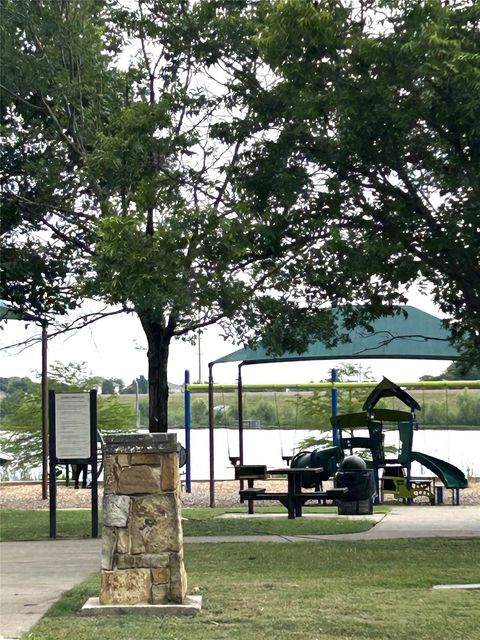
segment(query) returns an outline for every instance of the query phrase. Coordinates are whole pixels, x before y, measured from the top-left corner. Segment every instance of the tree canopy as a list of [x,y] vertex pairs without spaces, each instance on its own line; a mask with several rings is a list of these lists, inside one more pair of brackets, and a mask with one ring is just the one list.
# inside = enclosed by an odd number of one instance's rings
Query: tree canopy
[[474,367],[466,371],[461,365],[461,363],[455,362],[450,365],[438,376],[426,375],[420,377],[420,380],[425,381],[455,380],[480,380],[480,367]]
[[456,337],[471,347],[479,341],[478,196],[479,152],[478,6],[466,2],[451,6],[437,2],[347,3],[294,0],[197,0],[81,0],[2,0],[1,98],[4,237],[2,296],[20,309],[51,320],[90,297],[139,316],[148,342],[150,430],[167,430],[167,365],[170,340],[191,337],[210,324],[223,323],[225,335],[242,340],[261,338],[272,350],[303,350],[310,339],[334,340],[334,325],[328,307],[343,304],[353,323],[371,319],[404,298],[404,288],[419,279],[433,288],[434,299],[451,318]]
[[[225,331],[244,339],[258,335],[264,325],[276,337],[272,342],[301,340],[332,335],[333,322],[314,320],[316,312],[327,304],[319,277],[316,301],[306,300],[301,286],[292,286],[289,267],[308,243],[321,242],[327,232],[317,217],[296,204],[286,185],[282,202],[267,214],[246,202],[234,182],[241,159],[254,142],[258,117],[243,99],[259,63],[255,34],[257,4],[248,2],[145,0],[127,4],[108,0],[58,1],[3,0],[2,96],[5,224],[4,296],[19,307],[49,318],[73,307],[86,296],[137,314],[148,339],[150,430],[166,430],[168,349],[171,340],[228,318]],[[326,271],[322,281],[333,296],[330,274]],[[296,335],[283,328],[296,325]]]
[[256,145],[240,177],[246,196],[265,212],[271,211],[272,203],[284,196],[284,176],[294,179],[298,199],[331,230],[328,242],[303,252],[298,277],[313,289],[324,268],[335,269],[338,281],[349,280],[358,299],[390,301],[400,300],[407,286],[419,282],[447,316],[456,340],[469,352],[466,360],[478,363],[480,340],[480,233],[478,212],[480,191],[480,7],[478,2],[413,1],[343,3],[324,1],[287,0],[270,4],[265,14],[258,39],[261,54],[276,76],[268,92],[259,88],[248,98],[260,114],[264,138]]

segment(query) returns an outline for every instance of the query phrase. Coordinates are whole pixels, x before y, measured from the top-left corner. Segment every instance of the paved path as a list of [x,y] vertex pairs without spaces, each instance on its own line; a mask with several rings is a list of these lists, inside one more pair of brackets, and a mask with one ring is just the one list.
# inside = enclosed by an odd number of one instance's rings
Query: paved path
[[[19,542],[5,542],[0,544],[1,580],[1,598],[0,639],[18,637],[36,623],[61,594],[83,580],[100,567],[100,540],[58,540],[53,541]],[[267,542],[288,543],[309,540],[313,541],[334,540],[374,540],[390,538],[461,537],[480,537],[480,507],[466,506],[413,506],[409,507],[395,507],[372,529],[363,533],[320,536],[262,536],[185,537],[185,543],[254,542]]]
[[0,542],[1,582],[0,638],[15,638],[27,631],[37,622],[62,593],[84,580],[89,575],[100,567],[100,554],[101,544],[100,540],[63,540],[20,542]]
[[[186,538],[185,542],[196,543],[241,542],[247,541],[256,542],[276,542],[281,543],[310,540],[320,541],[325,540],[375,540],[382,539],[405,538],[444,537],[480,537],[480,506],[447,506],[413,505],[408,507],[392,507],[390,512],[382,517],[372,529],[364,532],[347,534],[327,535],[282,536],[278,535],[234,536],[223,536]],[[245,513],[244,518],[261,516],[249,516]],[[267,519],[269,514],[261,514]],[[318,517],[312,513],[310,517]],[[308,518],[310,514],[303,516]]]

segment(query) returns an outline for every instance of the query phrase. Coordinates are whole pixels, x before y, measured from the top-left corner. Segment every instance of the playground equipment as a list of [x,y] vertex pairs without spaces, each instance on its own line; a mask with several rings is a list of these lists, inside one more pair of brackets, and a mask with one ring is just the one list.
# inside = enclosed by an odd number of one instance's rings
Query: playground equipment
[[[211,378],[209,384],[185,384],[185,443],[188,451],[188,438],[190,431],[190,420],[189,403],[191,394],[208,394],[209,416],[208,422],[209,436],[209,470],[210,506],[215,506],[215,414],[214,407],[222,401],[224,396],[229,405],[238,409],[238,429],[236,439],[237,445],[229,434],[231,453],[238,458],[238,463],[265,462],[261,459],[249,460],[250,454],[244,459],[244,442],[243,433],[248,421],[243,418],[244,398],[246,394],[258,393],[263,395],[266,401],[273,404],[275,392],[282,391],[282,397],[279,401],[279,409],[283,428],[292,427],[294,414],[289,416],[284,411],[286,391],[290,397],[290,407],[295,401],[295,397],[313,392],[324,394],[327,401],[331,398],[331,415],[336,415],[334,407],[340,405],[340,413],[360,411],[362,403],[358,404],[359,409],[354,408],[359,399],[351,400],[353,391],[361,389],[368,393],[376,383],[368,382],[349,382],[293,383],[273,384],[269,383],[255,384],[214,384]],[[425,432],[453,430],[446,442],[443,433],[439,434],[440,446],[449,446],[448,439],[456,437],[454,431],[468,431],[477,429],[478,412],[474,409],[479,398],[480,380],[458,381],[443,381],[430,381],[402,382],[397,385],[413,394],[422,406],[420,429]],[[462,454],[464,466],[478,471],[478,461],[475,449],[466,448]],[[289,453],[298,452],[298,447],[293,448],[291,441],[285,446],[286,441],[282,434],[283,446],[279,436],[272,434],[279,442],[282,457]],[[390,408],[400,408],[400,402],[393,396],[387,401]],[[297,429],[314,429],[313,424],[305,425],[302,417]],[[434,487],[440,503],[443,487]],[[391,473],[388,467],[384,472],[385,477]],[[277,447],[272,446],[268,456]],[[236,400],[230,399],[235,391]],[[329,447],[326,442],[318,446]],[[449,411],[445,411],[448,399]],[[227,399],[226,392],[230,392],[231,396]],[[399,428],[394,421],[393,429]],[[274,459],[270,464],[278,464]],[[458,489],[451,490],[456,492],[458,499]],[[337,392],[339,400],[337,405]],[[338,436],[338,430],[334,433]]]
[[339,462],[343,459],[343,451],[338,447],[331,447],[323,449],[316,449],[312,451],[300,451],[292,458],[290,466],[294,468],[324,468],[323,473],[312,475],[304,474],[302,478],[302,484],[303,488],[312,488],[316,486],[317,482],[327,480],[334,475],[338,467]]
[[[292,461],[292,466],[307,467],[323,466],[326,470],[321,479],[325,480],[332,475],[332,469],[341,463],[347,451],[351,454],[359,449],[368,450],[370,459],[368,463],[373,471],[377,500],[385,493],[391,492],[396,499],[402,499],[409,502],[421,496],[427,497],[431,504],[435,504],[435,496],[430,487],[430,483],[419,480],[413,480],[411,476],[411,462],[418,462],[435,474],[446,489],[451,489],[454,503],[459,505],[459,490],[468,486],[467,479],[461,470],[449,463],[424,453],[412,451],[413,433],[418,427],[415,412],[421,410],[420,406],[413,397],[390,380],[384,378],[369,395],[364,403],[362,412],[332,416],[331,421],[334,431],[334,440],[339,445],[333,448],[299,452]],[[400,449],[396,458],[386,458],[384,443],[384,430],[388,429],[398,429],[400,440]],[[381,408],[377,406],[382,400],[389,397],[395,397],[408,407],[408,411]],[[355,436],[354,432],[359,429],[368,430],[368,436]],[[380,470],[384,471],[380,481]],[[307,475],[304,481],[310,482]]]

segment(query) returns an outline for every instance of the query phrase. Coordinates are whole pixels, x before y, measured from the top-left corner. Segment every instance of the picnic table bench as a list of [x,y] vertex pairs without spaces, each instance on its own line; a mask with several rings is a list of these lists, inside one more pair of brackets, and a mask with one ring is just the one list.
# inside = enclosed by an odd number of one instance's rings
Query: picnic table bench
[[[248,514],[254,514],[254,501],[279,501],[288,511],[288,518],[302,517],[302,508],[305,503],[311,500],[324,500],[336,501],[346,492],[347,488],[336,488],[323,491],[303,491],[301,479],[304,473],[317,474],[322,472],[324,468],[295,468],[291,467],[267,470],[266,465],[237,465],[235,469],[235,478],[242,482],[247,480],[247,488],[240,488],[239,494],[241,502],[248,501]],[[268,492],[265,487],[254,487],[255,480],[266,480],[269,475],[286,475],[288,484],[286,492]]]

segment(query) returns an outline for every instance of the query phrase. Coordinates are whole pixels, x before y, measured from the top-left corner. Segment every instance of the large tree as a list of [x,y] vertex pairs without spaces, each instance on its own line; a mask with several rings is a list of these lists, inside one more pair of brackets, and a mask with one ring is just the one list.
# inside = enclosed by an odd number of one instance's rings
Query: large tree
[[479,362],[480,346],[480,3],[473,1],[412,0],[353,2],[289,0],[268,3],[258,39],[261,56],[275,78],[269,91],[254,81],[247,103],[258,112],[263,131],[238,176],[246,197],[266,213],[285,188],[280,176],[290,175],[302,183],[302,204],[332,229],[328,245],[316,246],[302,256],[297,278],[313,289],[325,268],[337,268],[338,282],[363,273],[364,283],[354,290],[358,299],[402,299],[404,290],[414,283],[425,288],[449,319],[448,324],[470,363]]
[[167,430],[167,368],[170,340],[191,335],[213,323],[231,320],[225,331],[247,339],[268,328],[277,348],[305,345],[309,337],[326,338],[332,335],[334,324],[327,314],[322,321],[316,315],[329,298],[349,297],[349,281],[333,286],[329,268],[315,283],[315,298],[295,278],[302,249],[321,245],[330,233],[321,213],[308,211],[302,201],[304,186],[295,173],[282,175],[282,191],[268,211],[247,200],[235,186],[242,160],[256,144],[258,114],[247,101],[252,80],[268,89],[270,78],[263,77],[256,44],[256,25],[263,3],[240,1],[138,0],[132,3],[113,0],[2,0],[2,81],[4,241],[2,296],[22,309],[52,320],[88,296],[138,315],[148,340],[150,431]]

